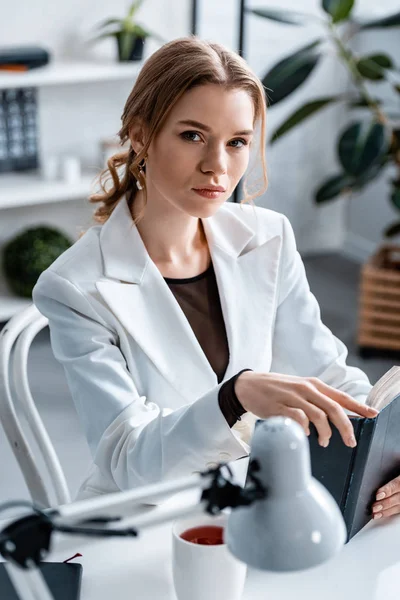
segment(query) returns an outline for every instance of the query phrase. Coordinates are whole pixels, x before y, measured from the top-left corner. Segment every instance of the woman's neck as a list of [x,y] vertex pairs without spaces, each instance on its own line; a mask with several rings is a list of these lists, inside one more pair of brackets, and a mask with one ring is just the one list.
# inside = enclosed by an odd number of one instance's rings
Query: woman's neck
[[[180,269],[192,268],[192,264],[195,269],[202,265],[208,267],[210,262],[210,257],[207,240],[201,219],[184,214],[180,211],[168,210],[162,210],[158,207],[154,208],[149,202],[144,208],[143,216],[136,226],[150,256],[155,263],[165,268]],[[129,202],[131,213],[133,218],[137,217],[142,211],[144,204],[143,194],[137,193],[133,200]]]

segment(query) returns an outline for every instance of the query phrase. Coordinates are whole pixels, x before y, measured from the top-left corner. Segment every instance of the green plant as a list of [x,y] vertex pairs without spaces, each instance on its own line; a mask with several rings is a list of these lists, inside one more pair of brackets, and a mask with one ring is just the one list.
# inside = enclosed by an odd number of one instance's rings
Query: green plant
[[[399,114],[390,115],[384,109],[382,100],[370,94],[365,82],[390,81],[394,94],[400,94],[400,80],[394,76],[398,71],[391,57],[381,52],[358,57],[348,46],[348,41],[355,35],[365,30],[400,26],[400,12],[381,19],[368,22],[356,22],[351,15],[355,0],[321,0],[325,18],[304,13],[273,9],[248,9],[254,14],[283,24],[300,25],[315,19],[325,30],[325,36],[317,39],[276,63],[263,79],[263,86],[270,92],[270,106],[274,106],[293,92],[310,76],[323,55],[324,45],[333,47],[338,57],[344,64],[350,73],[355,94],[344,94],[319,98],[306,103],[289,116],[272,134],[270,142],[274,142],[300,123],[320,110],[334,103],[346,103],[349,109],[365,109],[370,111],[370,119],[351,122],[340,135],[337,144],[337,153],[343,171],[326,180],[316,191],[315,200],[318,204],[337,198],[342,193],[360,190],[378,176],[382,169],[391,163],[397,168],[396,177],[392,179],[390,199],[394,208],[400,211],[400,129]],[[385,228],[384,236],[390,237],[400,234],[400,220]],[[344,34],[339,31],[337,25],[347,24],[347,29]]]
[[71,246],[72,242],[61,232],[56,229],[45,226],[40,226],[33,228],[27,229],[10,240],[3,248],[3,269],[6,280],[10,287],[17,295],[30,298],[32,294],[32,290],[40,274],[52,264],[58,256]]
[[115,37],[120,46],[120,60],[128,60],[135,42],[136,38],[145,39],[152,36],[162,42],[166,42],[163,38],[143,27],[136,22],[136,15],[144,0],[134,0],[130,6],[126,15],[124,18],[111,18],[99,23],[98,28],[101,32],[94,39],[96,40],[108,37]]

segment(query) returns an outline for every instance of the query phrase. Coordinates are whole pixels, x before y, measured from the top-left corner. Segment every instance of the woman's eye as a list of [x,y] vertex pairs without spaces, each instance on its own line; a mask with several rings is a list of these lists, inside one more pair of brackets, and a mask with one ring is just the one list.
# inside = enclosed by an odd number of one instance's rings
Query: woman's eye
[[239,146],[233,146],[236,148],[241,148],[249,144],[248,143],[246,140],[242,139],[235,139],[237,140],[233,140],[233,142],[239,142],[243,145]]
[[[192,139],[194,138],[190,136],[196,136],[200,137],[200,136],[197,132],[193,131],[186,131],[181,134],[181,136],[185,139],[189,141],[193,141],[195,142],[199,140]],[[242,145],[235,145],[231,147],[239,149],[249,144],[248,143],[247,141],[243,139],[235,139],[237,140],[232,140],[231,144],[232,143],[238,142]]]
[[189,137],[184,137],[187,136],[198,136],[200,135],[196,132],[192,131],[186,131],[181,134],[184,138],[189,140],[190,141],[196,141]]

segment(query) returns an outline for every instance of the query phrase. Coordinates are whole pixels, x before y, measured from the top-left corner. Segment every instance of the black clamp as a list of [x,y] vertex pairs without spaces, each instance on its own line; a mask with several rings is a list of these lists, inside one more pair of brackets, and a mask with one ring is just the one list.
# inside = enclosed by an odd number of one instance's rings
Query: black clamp
[[249,464],[248,473],[248,477],[253,484],[244,488],[227,480],[221,472],[222,468],[226,467],[232,478],[232,470],[227,464],[223,464],[209,470],[201,473],[203,477],[213,475],[213,479],[209,488],[204,489],[201,496],[201,501],[207,500],[206,512],[213,515],[217,514],[224,508],[250,505],[256,500],[266,498],[267,492],[254,473],[260,470],[259,462],[254,458]]

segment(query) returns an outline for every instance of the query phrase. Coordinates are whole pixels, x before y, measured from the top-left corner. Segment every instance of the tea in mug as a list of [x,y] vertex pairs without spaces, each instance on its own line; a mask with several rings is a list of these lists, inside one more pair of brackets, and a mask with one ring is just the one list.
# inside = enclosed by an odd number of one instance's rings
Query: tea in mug
[[196,544],[205,545],[219,545],[224,544],[223,535],[223,527],[219,526],[205,525],[207,526],[199,526],[191,528],[182,533],[180,537],[186,541]]

